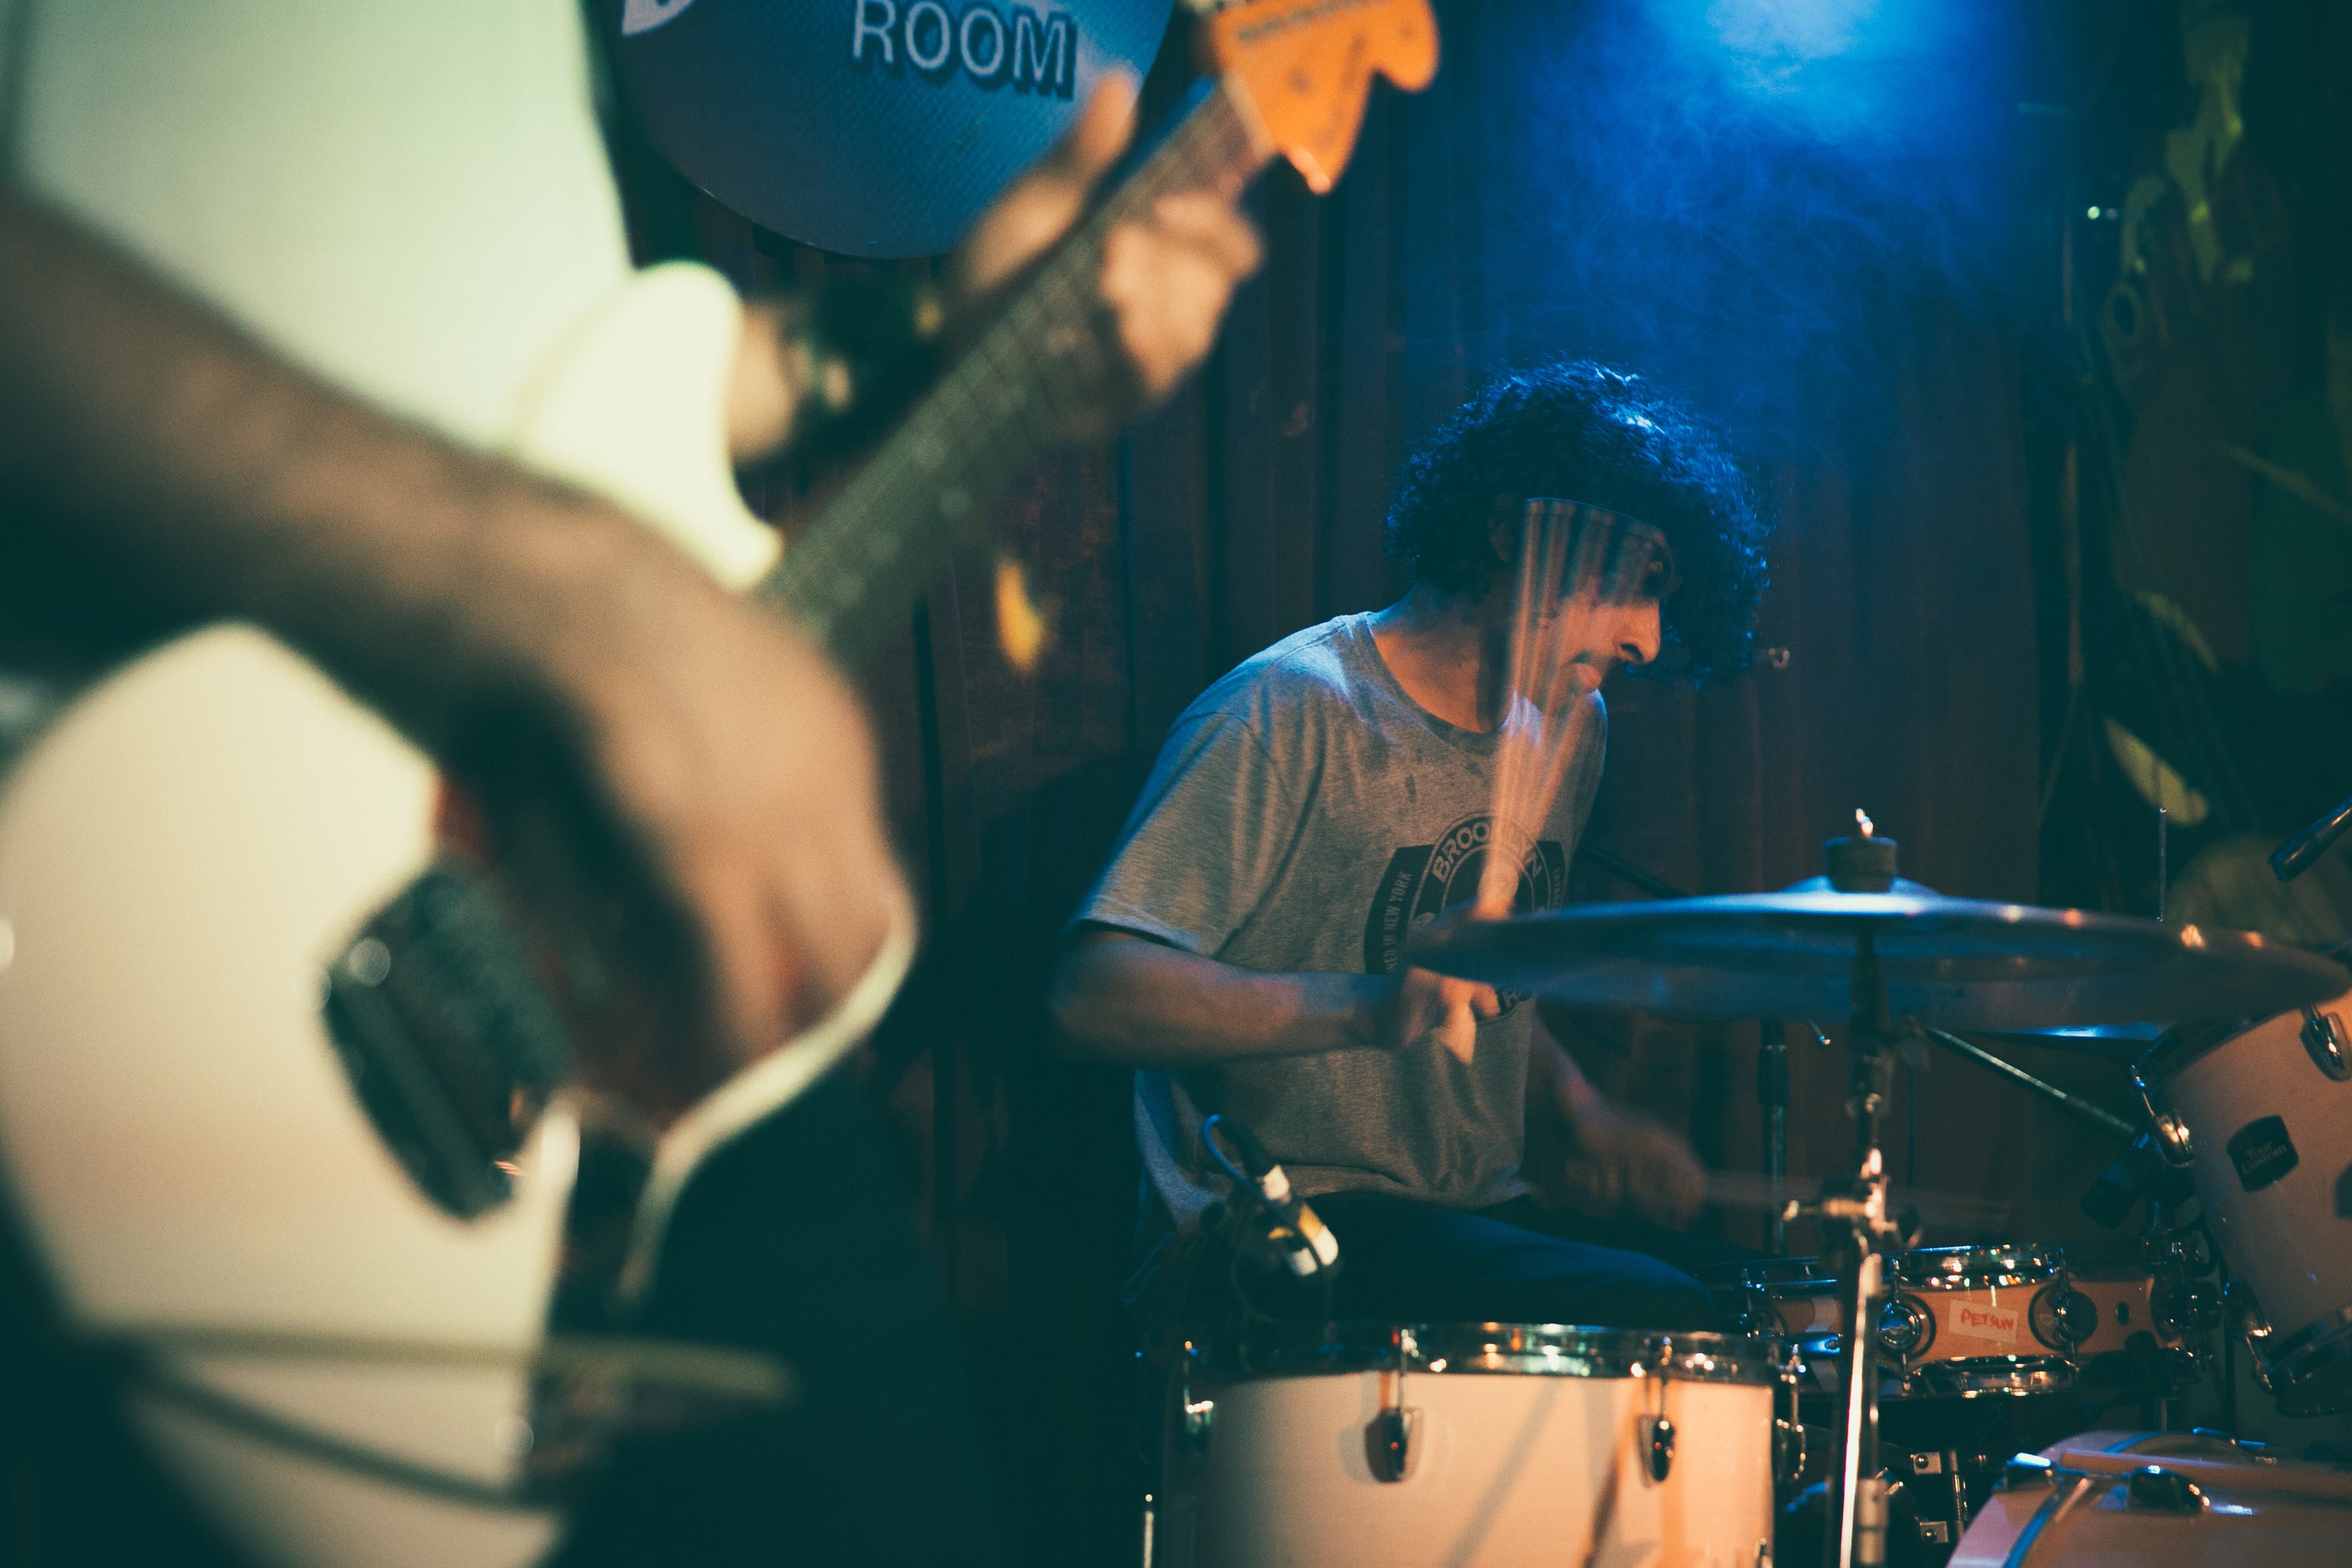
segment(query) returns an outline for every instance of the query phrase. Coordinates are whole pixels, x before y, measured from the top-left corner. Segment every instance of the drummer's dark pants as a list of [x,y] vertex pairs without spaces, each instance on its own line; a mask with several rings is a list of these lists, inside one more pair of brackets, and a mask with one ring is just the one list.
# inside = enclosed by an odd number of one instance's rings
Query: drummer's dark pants
[[[1714,1299],[1685,1270],[1754,1256],[1746,1249],[1653,1226],[1596,1219],[1523,1197],[1476,1211],[1450,1208],[1381,1194],[1327,1194],[1309,1202],[1339,1240],[1342,1265],[1333,1284],[1331,1312],[1339,1318],[1414,1322],[1493,1321],[1680,1330],[1719,1328]],[[1171,1248],[1165,1266],[1196,1270],[1181,1289],[1188,1318],[1212,1322],[1231,1285],[1223,1260],[1213,1260],[1213,1248]],[[1287,1303],[1295,1310],[1320,1310],[1319,1300],[1308,1291],[1292,1290]]]

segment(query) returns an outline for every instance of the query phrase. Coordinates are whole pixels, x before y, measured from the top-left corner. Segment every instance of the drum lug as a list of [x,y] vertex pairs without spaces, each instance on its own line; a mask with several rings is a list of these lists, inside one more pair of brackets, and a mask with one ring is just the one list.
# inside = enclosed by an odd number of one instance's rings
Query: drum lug
[[1801,1422],[1788,1417],[1776,1416],[1774,1419],[1774,1439],[1773,1460],[1776,1485],[1785,1487],[1794,1485],[1802,1473],[1807,1455],[1807,1442],[1804,1429]]
[[1676,1431],[1674,1421],[1661,1415],[1643,1418],[1642,1441],[1646,1470],[1653,1483],[1663,1483],[1670,1476],[1675,1448]]
[[1192,1395],[1192,1374],[1202,1358],[1197,1348],[1188,1341],[1181,1350],[1178,1362],[1177,1410],[1178,1435],[1185,1450],[1196,1456],[1205,1450],[1213,1429],[1215,1400],[1210,1397],[1194,1398]]
[[2224,1307],[2231,1330],[2240,1335],[2249,1349],[2249,1370],[2256,1384],[2267,1393],[2277,1393],[2270,1375],[2269,1364],[2270,1342],[2273,1337],[2273,1328],[2249,1284],[2242,1278],[2232,1277],[2225,1281],[2222,1290]]
[[1407,1479],[1412,1455],[1412,1440],[1417,1412],[1400,1406],[1383,1408],[1375,1416],[1370,1444],[1375,1477],[1384,1482],[1398,1483]]
[[[1797,1348],[1791,1345],[1788,1359],[1780,1368],[1773,1424],[1773,1464],[1776,1487],[1792,1487],[1801,1479],[1807,1456],[1807,1441],[1800,1413],[1800,1392],[1804,1363]],[[1785,1399],[1785,1415],[1779,1407]]]
[[2352,1044],[2348,1044],[2339,1018],[2333,1012],[2321,1012],[2308,1005],[2302,1009],[2304,1020],[2299,1038],[2314,1061],[2327,1078],[2339,1082],[2352,1080]]
[[1384,1482],[1398,1483],[1407,1479],[1412,1455],[1412,1441],[1417,1416],[1405,1403],[1407,1368],[1419,1353],[1414,1333],[1407,1327],[1391,1331],[1391,1351],[1395,1362],[1393,1373],[1381,1374],[1382,1403],[1367,1433],[1368,1453],[1375,1478]]
[[1916,1298],[1895,1291],[1889,1295],[1876,1315],[1876,1335],[1879,1347],[1898,1363],[1912,1360],[1927,1350],[1935,1336],[1935,1322],[1931,1313]]
[[1676,1440],[1676,1427],[1666,1413],[1667,1387],[1669,1380],[1665,1374],[1671,1353],[1662,1354],[1654,1376],[1644,1381],[1646,1387],[1654,1389],[1654,1407],[1638,1420],[1635,1432],[1644,1470],[1654,1484],[1663,1484],[1671,1473]]
[[2071,1276],[2062,1276],[2061,1280],[2039,1291],[2030,1303],[2028,1318],[2031,1331],[2044,1345],[2063,1354],[2072,1353],[2075,1346],[2091,1338],[2099,1327],[2098,1307],[2087,1295],[2072,1288]]

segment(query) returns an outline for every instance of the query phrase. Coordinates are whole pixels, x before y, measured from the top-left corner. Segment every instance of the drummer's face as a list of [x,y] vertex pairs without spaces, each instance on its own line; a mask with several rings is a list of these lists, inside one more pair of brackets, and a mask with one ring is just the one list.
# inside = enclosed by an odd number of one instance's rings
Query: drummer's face
[[1570,673],[1586,691],[1596,690],[1608,672],[1618,665],[1643,665],[1658,656],[1661,638],[1660,600],[1642,592],[1609,594],[1588,583],[1562,600],[1560,612],[1553,620],[1555,633],[1565,641],[1559,653],[1571,663]]
[[[1553,597],[1543,619],[1549,661],[1564,661],[1566,674],[1584,692],[1597,688],[1610,670],[1621,664],[1643,665],[1657,658],[1662,641],[1661,601],[1678,582],[1670,549],[1658,529],[1597,509],[1585,510],[1562,532],[1541,531],[1557,526],[1560,514],[1507,497],[1497,499],[1494,538],[1497,552],[1508,561],[1527,550],[1542,550],[1536,578],[1549,584]],[[1506,622],[1516,619],[1525,580],[1507,570],[1498,575],[1493,609]]]

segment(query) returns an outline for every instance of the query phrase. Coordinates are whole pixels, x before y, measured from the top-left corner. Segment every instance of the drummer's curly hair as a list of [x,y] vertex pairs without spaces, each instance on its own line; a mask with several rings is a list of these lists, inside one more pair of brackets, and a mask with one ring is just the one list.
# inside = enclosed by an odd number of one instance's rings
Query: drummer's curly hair
[[1636,377],[1586,361],[1568,361],[1505,375],[1486,386],[1404,465],[1387,519],[1388,549],[1421,580],[1452,591],[1483,592],[1503,568],[1489,534],[1495,503],[1501,497],[1555,497],[1603,507],[1650,523],[1669,539],[1683,581],[1663,606],[1662,651],[1652,673],[1695,682],[1736,674],[1747,666],[1755,610],[1768,578],[1764,549],[1770,531],[1751,484],[1717,434],[1696,414]]

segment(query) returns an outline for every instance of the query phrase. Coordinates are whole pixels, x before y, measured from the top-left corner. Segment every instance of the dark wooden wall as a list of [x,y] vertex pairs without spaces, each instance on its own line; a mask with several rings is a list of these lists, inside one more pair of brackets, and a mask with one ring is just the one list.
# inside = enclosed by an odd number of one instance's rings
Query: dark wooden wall
[[[916,1200],[971,1343],[1016,1529],[1031,1561],[1109,1561],[1131,1531],[1135,1389],[1117,1291],[1127,1267],[1136,1179],[1125,1076],[1056,1061],[1041,998],[1059,926],[1101,862],[1169,723],[1211,679],[1255,649],[1320,618],[1382,604],[1402,587],[1381,546],[1387,490],[1402,454],[1486,376],[1508,365],[1609,348],[1606,299],[1563,311],[1511,237],[1529,193],[1497,107],[1512,78],[1515,28],[1541,7],[1447,7],[1445,68],[1420,99],[1380,91],[1339,188],[1318,201],[1285,168],[1260,183],[1252,208],[1268,242],[1265,272],[1236,299],[1213,361],[1168,405],[1112,445],[1049,461],[1003,508],[1000,538],[1053,610],[1055,642],[1034,675],[1016,674],[996,649],[992,561],[970,559],[934,583],[904,643],[868,676],[900,845],[927,905],[928,954],[866,1069],[901,1139]],[[1706,693],[1620,681],[1592,841],[1694,892],[1775,887],[1817,871],[1818,843],[1864,806],[1905,846],[1906,873],[1952,894],[2031,900],[2035,892],[2036,656],[2015,332],[1922,291],[1888,286],[1853,303],[1876,350],[1873,376],[1795,365],[1769,395],[1783,400],[1761,476],[1783,518],[1754,674]],[[1687,1133],[1711,1165],[1755,1168],[1754,1030],[1584,1019],[1579,1047],[1603,1084]],[[2021,1199],[2032,1107],[1967,1067],[1937,1064],[1916,1162],[1922,1186]],[[1840,1061],[1810,1048],[1798,1052],[1793,1168],[1820,1173],[1845,1154]],[[704,207],[701,251],[750,286],[788,283],[829,263]],[[1726,1237],[1756,1239],[1758,1214],[1725,1208],[1705,1221]],[[1165,59],[1146,100],[1170,103],[1179,75]],[[1582,870],[1583,897],[1632,895]],[[769,509],[792,527],[792,486],[775,486]],[[1898,1102],[1895,1170],[1909,1161]]]

